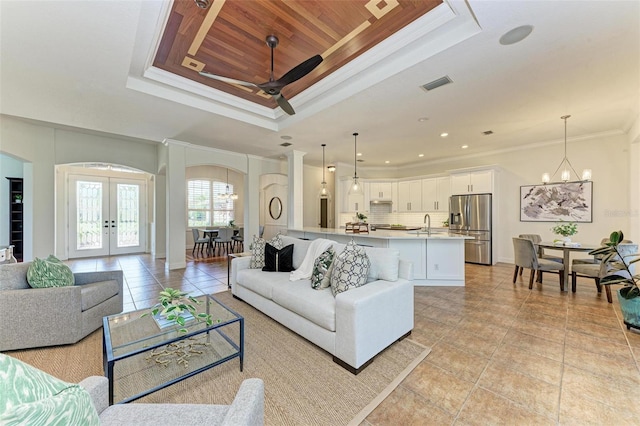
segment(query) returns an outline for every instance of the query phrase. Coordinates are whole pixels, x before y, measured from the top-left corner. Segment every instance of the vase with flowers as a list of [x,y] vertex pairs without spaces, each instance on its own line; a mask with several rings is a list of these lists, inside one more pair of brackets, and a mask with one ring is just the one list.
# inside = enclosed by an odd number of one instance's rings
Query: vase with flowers
[[555,239],[554,243],[558,241],[563,241],[564,244],[568,244],[571,243],[571,236],[572,236],[578,233],[577,224],[574,222],[565,222],[561,221],[561,222],[557,224],[552,228],[552,232],[557,235],[563,236],[562,240]]

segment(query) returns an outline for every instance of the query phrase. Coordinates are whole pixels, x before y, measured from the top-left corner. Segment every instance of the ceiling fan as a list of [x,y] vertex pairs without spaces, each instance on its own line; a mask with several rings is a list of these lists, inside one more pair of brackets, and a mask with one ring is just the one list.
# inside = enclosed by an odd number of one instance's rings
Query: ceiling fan
[[282,88],[291,83],[296,81],[305,76],[317,67],[323,60],[322,56],[316,55],[294,67],[278,80],[274,79],[274,48],[279,44],[279,39],[274,35],[270,35],[266,37],[266,44],[271,48],[271,68],[269,81],[258,84],[247,82],[213,74],[203,71],[199,71],[199,75],[232,84],[236,84],[251,87],[257,87],[274,98],[283,111],[290,115],[294,115],[295,111],[287,100],[281,93]]

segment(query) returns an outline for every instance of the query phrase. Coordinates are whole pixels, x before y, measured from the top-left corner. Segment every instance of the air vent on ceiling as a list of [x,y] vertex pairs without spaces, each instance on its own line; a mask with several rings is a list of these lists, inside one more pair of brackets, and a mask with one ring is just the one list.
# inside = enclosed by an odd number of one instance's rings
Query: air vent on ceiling
[[420,86],[423,90],[428,91],[430,91],[442,86],[449,84],[453,82],[448,76],[445,76]]
[[484,131],[483,134],[486,135],[492,135],[494,132],[490,130],[486,131]]
[[292,145],[292,143],[287,142],[283,142],[285,143],[280,144],[280,146],[287,147]]
[[361,159],[357,159],[357,162],[363,162],[366,160]]

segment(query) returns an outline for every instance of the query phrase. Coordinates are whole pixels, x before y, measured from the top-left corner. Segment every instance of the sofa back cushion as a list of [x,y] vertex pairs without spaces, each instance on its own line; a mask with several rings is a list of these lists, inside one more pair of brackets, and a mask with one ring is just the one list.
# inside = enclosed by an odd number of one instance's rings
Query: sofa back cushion
[[300,267],[305,257],[307,251],[311,243],[311,240],[303,240],[296,238],[282,235],[281,238],[284,247],[285,246],[290,244],[294,244],[293,257],[293,266],[294,270]]
[[[399,250],[390,248],[368,247],[364,247],[371,264],[370,264],[367,281],[368,282],[379,280],[391,281],[394,282],[398,280],[399,276]],[[337,255],[343,251],[345,247],[345,244],[339,244],[335,243],[333,247]]]
[[31,288],[28,283],[27,278],[27,271],[31,263],[32,262],[23,262],[25,263],[0,264],[0,290],[18,290]]

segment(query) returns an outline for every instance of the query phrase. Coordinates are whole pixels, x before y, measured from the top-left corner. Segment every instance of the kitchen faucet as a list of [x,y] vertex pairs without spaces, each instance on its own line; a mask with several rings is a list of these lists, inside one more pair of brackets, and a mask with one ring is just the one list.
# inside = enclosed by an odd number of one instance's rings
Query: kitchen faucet
[[431,234],[431,227],[430,216],[427,212],[424,217],[423,223],[428,223],[427,228],[427,233],[429,237]]

